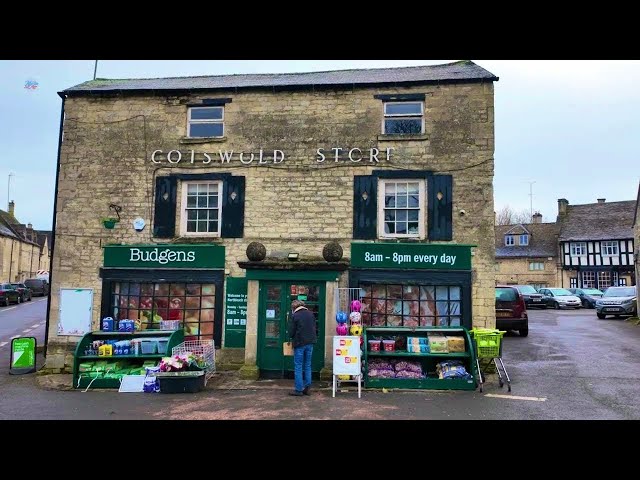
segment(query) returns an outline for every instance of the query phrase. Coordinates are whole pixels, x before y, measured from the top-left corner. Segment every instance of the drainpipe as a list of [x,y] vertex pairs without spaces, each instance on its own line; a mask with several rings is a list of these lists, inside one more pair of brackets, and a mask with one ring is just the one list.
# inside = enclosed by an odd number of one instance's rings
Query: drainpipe
[[13,257],[14,243],[15,243],[13,239],[12,240],[11,250],[10,259],[9,280],[10,284],[12,281],[12,273]]
[[[66,95],[60,91],[58,94],[62,99],[61,108],[59,134],[57,157],[57,162],[55,186],[54,199],[54,206],[52,232],[52,236],[50,252],[51,253],[50,257],[52,261],[54,252],[56,233],[56,218],[58,194],[58,190],[60,171],[60,159],[64,120],[64,111]],[[47,302],[47,310],[45,327],[44,350],[44,355],[46,360],[48,343],[48,336],[50,320],[50,312],[52,292],[50,291]],[[50,264],[49,269],[49,286],[52,286],[53,272]]]
[[30,262],[30,277],[28,278],[32,278],[33,276],[33,255],[34,251],[33,247],[35,247],[32,245],[31,259]]

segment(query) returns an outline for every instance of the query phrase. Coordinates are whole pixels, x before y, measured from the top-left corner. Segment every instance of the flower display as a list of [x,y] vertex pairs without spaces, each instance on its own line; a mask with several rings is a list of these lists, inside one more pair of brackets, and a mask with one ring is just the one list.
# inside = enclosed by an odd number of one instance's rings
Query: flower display
[[161,372],[169,372],[188,371],[201,370],[206,367],[206,363],[203,357],[190,352],[187,353],[176,355],[169,357],[163,357],[159,365]]

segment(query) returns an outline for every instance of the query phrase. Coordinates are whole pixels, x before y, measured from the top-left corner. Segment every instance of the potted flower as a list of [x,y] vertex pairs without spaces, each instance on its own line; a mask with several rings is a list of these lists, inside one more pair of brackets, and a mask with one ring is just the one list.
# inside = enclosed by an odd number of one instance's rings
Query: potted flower
[[112,229],[114,228],[116,223],[119,222],[119,218],[109,217],[102,217],[101,221],[103,225],[106,229]]
[[155,375],[159,379],[161,393],[194,393],[202,390],[205,386],[205,370],[206,364],[203,358],[190,352],[169,357],[163,357],[159,365],[160,371]]

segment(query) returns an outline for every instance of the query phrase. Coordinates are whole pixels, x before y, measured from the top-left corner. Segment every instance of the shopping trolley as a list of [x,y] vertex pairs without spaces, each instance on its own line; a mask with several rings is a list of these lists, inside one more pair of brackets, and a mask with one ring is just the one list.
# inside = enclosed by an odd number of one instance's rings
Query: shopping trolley
[[[476,363],[479,380],[479,388],[481,393],[483,391],[484,375],[493,361],[496,368],[499,379],[499,384],[501,388],[504,386],[503,373],[508,386],[508,391],[511,392],[511,386],[510,379],[503,362],[502,357],[502,337],[507,332],[494,329],[474,329],[469,331],[472,335],[476,353]],[[481,369],[481,359],[490,359]]]

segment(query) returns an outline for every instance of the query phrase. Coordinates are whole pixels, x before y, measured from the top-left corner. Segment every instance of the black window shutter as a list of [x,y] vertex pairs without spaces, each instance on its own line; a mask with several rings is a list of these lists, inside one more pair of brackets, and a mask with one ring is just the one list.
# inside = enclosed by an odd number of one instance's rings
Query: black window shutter
[[155,207],[153,231],[153,236],[160,238],[170,238],[175,236],[176,207],[177,191],[177,177],[171,176],[162,176],[156,178],[155,195]]
[[378,178],[374,176],[355,175],[354,180],[353,229],[353,239],[377,239],[377,194]]
[[245,176],[229,176],[224,179],[223,186],[222,211],[222,217],[221,236],[225,238],[242,238],[244,229],[245,188]]
[[[427,177],[428,185],[428,240],[452,240],[452,175],[434,175]],[[440,193],[442,198],[438,198]]]

